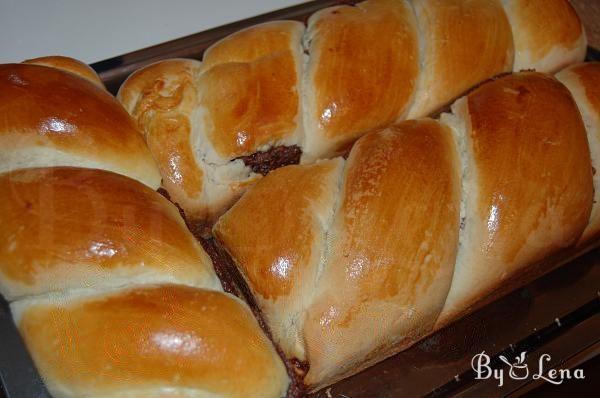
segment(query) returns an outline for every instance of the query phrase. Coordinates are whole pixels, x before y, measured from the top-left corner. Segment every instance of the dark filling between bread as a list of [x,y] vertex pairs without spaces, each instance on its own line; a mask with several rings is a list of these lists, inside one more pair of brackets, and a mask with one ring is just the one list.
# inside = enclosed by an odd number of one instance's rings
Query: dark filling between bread
[[[215,271],[225,291],[245,301],[251,309],[261,328],[271,341],[285,364],[288,375],[291,381],[286,398],[300,398],[305,395],[306,389],[303,380],[309,369],[309,363],[296,358],[288,359],[279,346],[274,342],[272,334],[266,322],[263,314],[256,302],[251,290],[228,252],[211,235],[210,226],[205,223],[192,221],[187,218],[182,208],[176,203],[172,201],[168,192],[160,187],[157,192],[176,205],[188,228],[210,257]],[[250,167],[253,172],[265,175],[271,171],[288,165],[299,164],[302,151],[298,146],[279,146],[263,152],[258,152],[248,156],[237,158],[242,160],[246,166]],[[350,147],[342,153],[345,159],[348,155]]]
[[212,260],[215,271],[220,280],[225,291],[232,294],[245,301],[251,309],[261,328],[271,341],[285,364],[287,372],[291,380],[286,397],[289,398],[299,398],[303,396],[306,390],[303,380],[309,368],[308,363],[299,360],[295,358],[288,360],[279,346],[274,342],[271,331],[266,322],[263,314],[256,302],[250,289],[228,252],[212,237],[208,238],[202,233],[204,230],[204,225],[190,225],[190,222],[186,221],[187,225],[190,230],[201,244]]
[[[306,389],[303,380],[309,369],[309,364],[296,358],[287,359],[280,347],[274,341],[271,332],[266,322],[263,314],[256,302],[250,289],[228,252],[210,235],[210,226],[205,223],[192,221],[187,218],[182,208],[171,200],[169,193],[161,187],[159,193],[176,205],[189,230],[200,243],[211,258],[215,272],[220,280],[224,290],[245,301],[249,306],[262,329],[272,342],[283,361],[291,381],[286,398],[299,398],[304,396]],[[288,165],[299,164],[302,151],[298,146],[278,146],[263,152],[258,152],[251,155],[238,158],[255,173],[266,175],[271,171]]]
[[247,167],[250,167],[253,172],[263,175],[267,175],[271,171],[284,166],[296,164],[299,164],[302,151],[299,146],[293,145],[295,146],[277,146],[263,152],[257,152],[251,155],[237,158],[242,160]]

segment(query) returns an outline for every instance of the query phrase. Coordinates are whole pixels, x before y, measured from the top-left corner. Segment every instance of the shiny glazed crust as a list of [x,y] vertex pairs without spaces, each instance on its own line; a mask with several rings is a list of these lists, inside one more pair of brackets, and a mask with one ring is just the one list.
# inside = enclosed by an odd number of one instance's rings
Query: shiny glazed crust
[[0,204],[0,242],[0,287],[7,300],[80,288],[95,290],[141,283],[174,282],[188,285],[221,289],[209,258],[187,229],[175,206],[160,195],[137,181],[109,172],[98,170],[59,167],[55,168],[23,169],[0,175],[0,190],[2,197]]
[[238,299],[225,293],[174,285],[159,285],[88,297],[73,298],[67,302],[53,298],[21,301],[11,306],[15,320],[36,363],[54,397],[111,396],[128,396],[261,398],[284,396],[289,382],[283,364],[246,305]]
[[308,22],[307,33],[305,38],[309,59],[306,66],[305,115],[307,136],[303,148],[306,160],[312,160],[342,152],[361,135],[374,128],[386,126],[405,116],[413,97],[419,69],[417,30],[414,14],[409,4],[403,0],[368,0],[353,6],[341,6],[324,9],[312,15]]
[[557,79],[561,81],[571,92],[580,110],[586,128],[588,141],[590,148],[593,170],[594,192],[594,202],[590,219],[588,225],[581,238],[579,243],[584,243],[597,239],[600,235],[600,63],[599,62],[587,63],[577,64],[565,69],[556,75]]
[[469,89],[493,76],[512,71],[513,63],[513,42],[511,28],[500,2],[496,0],[414,0],[413,4],[421,31],[421,66],[420,79],[417,87],[415,101],[409,113],[408,118],[422,117],[431,114],[452,101]]
[[[286,354],[311,364],[305,380],[312,391],[346,377],[414,343],[422,336],[465,314],[491,289],[536,261],[577,243],[592,211],[593,179],[584,126],[570,93],[552,78],[535,74],[523,74],[486,84],[455,105],[453,115],[443,117],[444,124],[430,120],[411,121],[367,135],[358,142],[346,162],[340,159],[283,169],[268,176],[214,231],[242,270]],[[0,128],[0,172],[32,167],[75,165],[118,172],[156,188],[160,180],[153,156],[172,198],[199,220],[217,215],[259,178],[238,158],[279,145],[302,145],[306,163],[344,151],[354,140],[370,130],[404,118],[428,80],[419,67],[426,55],[428,32],[405,1],[370,0],[357,7],[336,7],[319,12],[312,18],[304,38],[307,52],[302,66],[302,26],[296,22],[265,24],[230,36],[206,52],[205,64],[183,59],[173,69],[151,66],[149,76],[120,97],[136,118],[136,127],[81,65],[54,58],[30,61],[35,65],[0,66],[0,105],[6,125]],[[156,280],[142,272],[135,249],[126,252],[138,270],[119,274],[111,261],[104,262],[108,283],[90,287],[86,257],[114,253],[99,240],[83,242],[88,252],[77,252],[77,240],[58,239],[61,255],[73,255],[83,272],[57,261],[54,269],[34,260],[29,268],[6,267],[11,278],[0,277],[1,293],[18,300],[11,305],[16,320],[50,389],[57,396],[79,396],[98,387],[100,395],[187,396],[282,396],[290,380],[245,306],[220,291],[202,249],[195,250],[202,267],[200,278],[190,268],[174,277],[171,264],[161,257]],[[559,21],[541,40],[523,20],[524,10],[504,0],[515,41],[515,68],[550,70],[583,58],[585,35],[566,0],[540,8],[528,19],[542,25],[552,19]],[[87,227],[81,200],[65,197],[38,214],[52,220],[73,213],[58,230],[96,233],[96,225]],[[497,2],[463,2],[498,16],[498,48],[507,48],[506,53],[489,52],[509,65],[513,52]],[[323,89],[342,99],[329,109],[320,102],[318,82],[341,80],[344,75],[351,91]],[[300,228],[272,227],[263,246],[254,213],[274,222],[290,217]],[[346,115],[332,134],[314,134],[314,120],[336,112]],[[346,51],[345,34],[318,37],[320,19],[333,22],[331,32],[361,32],[352,44],[362,52]],[[377,33],[383,25],[402,46],[381,53],[404,55],[383,59],[368,54],[390,45]],[[6,265],[15,263],[11,253],[26,245],[15,228],[5,247]],[[16,199],[4,213],[44,209],[47,203]],[[154,203],[175,232],[184,226],[172,207],[166,208]],[[128,362],[93,345],[102,339],[136,361]],[[483,73],[464,73],[477,82],[493,75],[501,62],[492,59]],[[482,259],[491,271],[469,269],[464,283],[464,258]],[[176,350],[162,338],[165,327],[184,339]],[[65,356],[51,344],[72,349],[73,334],[86,349]],[[107,224],[129,239],[120,227],[128,223],[117,210]],[[191,252],[158,234],[166,249],[184,252],[186,268]],[[256,367],[249,370],[228,354],[230,344]],[[46,176],[17,198],[41,196],[37,190],[53,178]],[[435,110],[465,90],[446,87]],[[365,73],[357,59],[363,56],[386,73]],[[27,225],[28,230],[48,236],[40,217]],[[167,303],[181,303],[182,313],[194,315],[182,322]],[[342,58],[319,56],[319,40],[332,44],[320,50],[343,54]],[[213,343],[211,352],[188,352],[201,341]],[[16,181],[21,185],[42,169],[6,173],[23,173]],[[196,372],[192,378],[176,366],[189,360]],[[317,63],[326,70],[324,80],[313,80]],[[195,286],[140,286],[164,281]],[[507,161],[515,146],[524,148],[513,163]],[[459,69],[454,50],[444,59]],[[135,218],[132,230],[145,230],[145,224]],[[520,180],[533,181],[530,187],[514,189]],[[131,339],[132,323],[145,326]],[[150,240],[133,242],[141,248],[156,241]],[[532,43],[543,52],[522,50]],[[229,332],[235,344],[219,339]],[[265,203],[277,210],[268,213],[261,208]],[[97,189],[112,192],[113,182]],[[131,290],[122,290],[123,280],[133,285]],[[143,135],[151,151],[138,143]],[[361,45],[367,33],[372,34],[368,45]],[[587,104],[573,92],[581,109]],[[81,192],[65,188],[74,198]],[[253,237],[242,236],[256,227]],[[515,229],[514,242],[506,233]],[[594,101],[586,88],[586,102]],[[320,105],[325,112],[310,112]],[[293,193],[289,186],[301,181]]]
[[515,58],[514,71],[528,70],[532,69],[541,72],[554,73],[573,63],[583,61],[587,46],[587,41],[584,29],[578,16],[568,0],[503,0],[506,12],[511,22],[515,46]]
[[105,90],[75,74],[51,67],[29,64],[5,64],[0,66],[0,117],[0,172],[30,167],[72,166],[104,169],[131,177],[155,189],[160,185],[160,175],[153,158],[133,120],[118,102]]
[[[223,291],[209,257],[187,228],[177,208],[152,188],[159,187],[160,174],[135,122],[117,101],[85,75],[88,71],[80,62],[55,56],[22,64],[0,65],[0,110],[4,116],[0,125],[0,143],[5,145],[0,153],[0,294],[11,303],[11,311],[44,382],[53,397],[243,397],[284,397],[291,382],[284,365],[247,305]],[[163,135],[165,125],[177,128],[178,120],[171,114],[154,115],[150,110],[142,119],[149,124],[162,123],[148,142],[152,149],[177,146]],[[169,108],[168,99],[160,105]]]
[[230,254],[239,266],[261,308],[277,343],[288,357],[306,360],[302,335],[306,299],[313,294],[321,262],[326,250],[326,234],[332,218],[333,209],[342,174],[344,161],[338,158],[304,166],[289,166],[274,171],[254,186],[218,221],[213,230],[216,237],[226,247],[230,249]]
[[[274,21],[247,28],[222,39],[205,52],[202,64],[189,60],[195,70],[191,75],[188,66],[178,70],[166,66],[172,61],[164,61],[136,72],[122,86],[119,97],[148,134],[148,141],[160,166],[166,190],[191,219],[211,222],[230,207],[249,186],[257,182],[263,174],[281,165],[270,166],[270,151],[291,148],[302,153],[300,162],[306,164],[346,153],[357,138],[374,129],[383,128],[401,120],[427,116],[439,111],[477,84],[507,72],[524,69],[555,71],[568,64],[583,60],[586,44],[585,33],[568,0],[534,1],[500,0],[367,0],[356,4],[335,6],[319,10],[308,19],[306,30],[300,22]],[[152,124],[142,121],[137,107],[128,98],[139,98],[141,103],[154,103],[147,110],[153,114],[165,103],[183,100],[179,91],[164,92],[161,81],[185,81],[187,105],[176,106]],[[245,158],[258,155],[262,159],[259,167],[247,163]]]
[[366,135],[357,142],[348,159],[345,178],[332,226],[329,231],[327,260],[318,284],[316,297],[308,309],[305,333],[310,369],[305,381],[314,388],[324,386],[356,372],[375,359],[379,360],[408,346],[432,326],[440,311],[449,288],[457,246],[460,199],[460,169],[457,150],[449,129],[432,119],[404,122],[381,132]]
[[300,22],[286,21],[275,21],[254,26],[231,35],[213,45],[205,52],[202,65],[204,73],[198,79],[202,120],[198,127],[214,151],[214,160],[222,162],[257,152],[271,146],[298,144],[302,133],[302,114],[300,106],[300,88],[302,61],[301,39],[305,28]]
[[592,169],[585,127],[577,107],[569,91],[553,77],[537,73],[525,72],[504,77],[482,86],[454,105],[454,116],[458,121],[448,118],[462,143],[465,172],[463,201],[465,217],[452,285],[443,311],[438,320],[438,327],[458,318],[483,296],[516,272],[576,243],[580,237],[589,220],[593,197]]
[[[273,322],[272,333],[287,354],[309,362],[310,366],[305,382],[314,390],[358,371],[375,358],[379,360],[410,344],[419,333],[430,329],[442,307],[450,282],[458,238],[460,171],[456,148],[449,129],[434,120],[408,121],[392,128],[363,137],[352,150],[340,180],[341,159],[308,166],[291,166],[273,172],[247,193],[215,226],[215,233],[234,258],[256,296],[268,322]],[[294,319],[290,324],[281,323],[280,319]],[[373,330],[372,321],[375,317],[379,326]]]
[[[273,331],[274,336],[288,357],[308,362],[309,369],[304,380],[310,390],[316,390],[355,373],[407,347],[425,336],[472,311],[476,305],[536,264],[577,244],[590,218],[594,193],[590,149],[585,135],[595,134],[594,113],[584,111],[585,125],[571,92],[552,76],[531,72],[523,72],[489,81],[455,103],[450,114],[443,114],[440,123],[429,119],[403,122],[387,129],[371,132],[357,141],[343,167],[341,178],[319,177],[325,186],[336,186],[326,191],[312,189],[319,165],[295,166],[304,173],[294,174],[292,166],[275,171],[247,193],[215,226],[214,232],[239,267]],[[600,75],[597,64],[584,64],[561,73],[562,78],[576,78],[575,99],[589,108],[595,108],[595,82]],[[316,273],[310,267],[300,274],[295,268],[317,263],[309,256],[320,256]],[[307,204],[320,203],[320,208],[296,205],[295,199]],[[294,319],[288,326],[278,320]],[[282,269],[291,271],[279,278]],[[324,214],[333,214],[319,223]],[[589,228],[597,228],[593,218]]]

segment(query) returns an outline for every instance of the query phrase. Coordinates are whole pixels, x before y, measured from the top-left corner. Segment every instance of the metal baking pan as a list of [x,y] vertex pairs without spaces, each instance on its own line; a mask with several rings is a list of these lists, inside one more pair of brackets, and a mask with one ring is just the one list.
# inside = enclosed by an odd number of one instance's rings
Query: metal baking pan
[[[540,381],[506,379],[500,389],[496,379],[476,380],[470,364],[473,355],[484,351],[491,356],[491,366],[501,369],[500,354],[511,359],[523,351],[527,352],[527,364],[533,366],[537,364],[541,355],[548,354],[552,360],[546,365],[571,368],[600,355],[600,247],[513,291],[494,301],[450,326],[426,338],[411,348],[360,373],[312,395],[313,398],[377,398],[432,396],[497,396],[520,395],[539,385]],[[318,9],[343,2],[332,0],[319,0],[237,22],[96,63],[92,65],[112,93],[116,93],[123,80],[134,70],[162,59],[180,57],[200,59],[205,49],[218,40],[236,31],[255,24],[272,20],[289,19],[304,21]],[[11,319],[6,303],[0,299],[0,398],[45,398],[49,396]],[[600,60],[600,52],[590,48],[588,52],[588,60]]]

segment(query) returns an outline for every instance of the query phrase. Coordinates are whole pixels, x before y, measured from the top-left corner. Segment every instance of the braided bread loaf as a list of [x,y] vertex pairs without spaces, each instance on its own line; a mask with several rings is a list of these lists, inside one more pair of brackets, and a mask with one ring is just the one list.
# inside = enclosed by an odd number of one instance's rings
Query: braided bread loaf
[[203,62],[182,59],[162,61],[135,71],[120,88],[118,98],[137,121],[160,168],[166,190],[193,220],[212,220],[233,203],[246,188],[272,169],[292,163],[309,163],[347,151],[352,142],[368,131],[405,119],[427,116],[443,107],[478,83],[502,73],[524,69],[553,72],[584,57],[587,42],[580,21],[567,0],[367,0],[354,6],[342,5],[324,9],[311,16],[307,25],[291,21],[269,22],[237,32],[216,43],[204,53]]
[[346,160],[339,158],[276,169],[247,191],[241,199],[215,223],[214,234],[224,249],[230,254],[251,291],[285,356],[308,364],[305,382],[313,391],[359,371],[411,345],[424,336],[467,314],[492,294],[503,289],[533,267],[538,275],[550,268],[556,255],[590,244],[600,228],[598,217],[598,185],[594,191],[593,167],[599,160],[600,64],[581,64],[562,71],[558,76],[568,87],[549,75],[533,72],[522,72],[489,81],[454,103],[451,113],[443,113],[439,122],[431,119],[411,120],[366,135],[357,141]]
[[55,397],[285,397],[290,381],[283,362],[246,304],[223,290],[207,254],[188,230],[176,207],[153,189],[159,186],[160,175],[137,127],[117,101],[104,91],[98,79],[88,67],[70,59],[52,57],[23,64],[0,65],[0,171],[0,293],[9,301],[13,317],[51,394]]
[[[586,34],[567,0],[521,2],[506,0],[369,0],[357,5],[332,7],[316,13],[305,26],[288,20],[260,25],[224,38],[205,53],[203,60],[166,60],[138,71],[121,87],[118,97],[133,119],[105,92],[97,75],[86,65],[65,57],[48,57],[0,67],[0,183],[1,201],[0,293],[10,301],[13,316],[52,395],[61,397],[174,396],[277,397],[293,390],[282,362],[245,304],[222,289],[207,255],[190,234],[175,207],[154,191],[161,183],[191,219],[213,219],[273,168],[302,161],[303,165],[279,169],[260,181],[218,223],[213,232],[238,265],[286,357],[310,364],[304,381],[312,391],[358,371],[402,349],[466,313],[507,280],[557,252],[592,241],[600,229],[597,178],[591,171],[599,149],[598,65],[578,65],[557,76],[572,92],[582,112],[594,160],[590,158],[583,122],[568,91],[550,77],[534,73],[517,74],[488,83],[461,100],[439,121],[422,119],[384,128],[391,123],[436,112],[470,87],[495,75],[527,68],[550,72],[583,58]],[[374,128],[383,128],[360,139],[347,159],[320,160],[346,151],[352,142]]]

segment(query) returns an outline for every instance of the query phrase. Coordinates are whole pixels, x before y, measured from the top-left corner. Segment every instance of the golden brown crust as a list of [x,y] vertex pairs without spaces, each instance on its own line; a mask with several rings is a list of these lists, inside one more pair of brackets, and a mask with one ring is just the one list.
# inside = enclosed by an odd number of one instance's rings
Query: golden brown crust
[[594,191],[594,202],[591,216],[586,229],[582,235],[579,244],[581,246],[585,245],[595,240],[600,237],[600,63],[599,62],[587,63],[577,64],[563,70],[556,76],[571,92],[576,101],[585,123],[590,150],[593,169]]
[[165,285],[132,290],[109,295],[77,300],[67,304],[60,301],[41,301],[23,304],[17,312],[21,313],[18,326],[42,375],[55,395],[73,397],[106,395],[137,390],[170,393],[178,392],[200,397],[211,396],[249,398],[278,398],[284,395],[289,382],[283,364],[251,313],[242,302],[224,293],[171,285]]
[[75,288],[100,288],[135,283],[169,281],[198,286],[220,288],[209,258],[187,229],[176,208],[159,194],[134,180],[112,173],[99,170],[68,168],[21,169],[0,176],[0,191],[3,195],[0,205],[0,258],[0,286],[5,297],[10,300],[17,297]]
[[162,184],[169,193],[172,200],[183,208],[190,219],[205,218],[207,211],[205,205],[202,201],[204,172],[198,165],[193,150],[191,139],[192,135],[190,122],[188,118],[181,114],[175,114],[170,116],[158,117],[152,120],[148,129],[147,144],[156,160],[163,179]]
[[[207,70],[219,64],[230,63],[248,63],[267,56],[282,52],[289,52],[295,38],[293,37],[295,33],[300,33],[304,30],[302,23],[293,21],[272,21],[247,28],[234,33],[217,42],[205,51],[203,58],[203,69]],[[296,44],[300,45],[299,40]]]
[[63,56],[46,56],[22,61],[26,64],[33,64],[51,67],[59,69],[73,73],[88,80],[101,88],[105,88],[98,74],[88,65],[78,60]]
[[[468,104],[471,123],[471,137],[478,176],[480,201],[476,210],[480,219],[490,220],[490,209],[494,210],[497,219],[487,227],[493,242],[502,243],[502,260],[509,262],[515,261],[526,240],[530,238],[528,231],[542,219],[549,218],[552,224],[557,224],[568,232],[563,244],[570,245],[588,219],[592,192],[590,160],[584,125],[570,93],[553,79],[546,76],[525,73],[508,77],[488,85],[469,96]],[[513,175],[516,170],[524,185],[508,180],[507,175]],[[520,217],[508,210],[527,209]]]
[[117,97],[131,114],[146,137],[146,142],[158,164],[163,179],[162,184],[169,193],[171,199],[185,210],[187,216],[193,219],[202,219],[207,216],[207,203],[203,196],[204,180],[204,173],[194,153],[192,126],[192,115],[198,105],[196,79],[200,66],[200,62],[192,60],[174,59],[155,63],[137,71],[128,78],[121,87]]
[[464,133],[469,177],[465,180],[466,220],[451,290],[437,325],[449,323],[460,313],[515,272],[577,242],[588,221],[592,205],[593,189],[589,150],[584,125],[575,103],[568,90],[554,79],[546,75],[530,72],[507,76],[482,86],[467,97],[467,127]]
[[600,119],[600,62],[591,62],[589,63],[580,64],[570,68],[571,72],[576,74],[585,93],[585,97],[592,111],[595,111],[597,119]]
[[195,104],[195,97],[188,92],[193,91],[195,75],[200,67],[201,63],[190,59],[170,59],[152,64],[138,70],[128,77],[120,88],[117,97],[122,104],[132,115],[144,132],[150,119],[154,116],[154,112],[166,112],[181,108],[188,112],[192,111]]
[[298,280],[314,270],[306,269],[315,267],[314,260],[316,242],[322,238],[321,221],[317,214],[321,209],[324,199],[329,199],[336,190],[331,188],[331,183],[337,184],[337,178],[331,178],[340,167],[339,161],[324,161],[312,166],[291,166],[275,170],[271,174],[249,190],[215,225],[214,232],[217,238],[230,249],[230,253],[238,262],[251,286],[255,286],[254,292],[262,298],[274,300],[283,295],[288,295]]
[[0,120],[0,171],[29,167],[77,165],[83,167],[102,168],[134,178],[154,188],[160,185],[160,175],[152,157],[132,119],[116,100],[106,91],[71,73],[45,66],[22,64],[0,64],[0,112],[3,116]]
[[352,374],[367,360],[382,359],[401,346],[406,346],[431,328],[442,307],[450,284],[458,240],[460,196],[460,171],[457,151],[449,129],[432,119],[405,122],[378,133],[368,134],[356,143],[348,160],[345,182],[341,194],[341,202],[328,235],[334,238],[329,243],[327,263],[319,280],[317,297],[308,310],[305,333],[310,369],[305,381],[312,387],[326,385],[342,377]]
[[203,122],[206,128],[205,132],[218,157],[229,160],[254,153],[267,146],[276,145],[295,133],[298,127],[299,117],[298,72],[295,60],[290,51],[282,53],[277,53],[250,63],[229,63],[218,65],[203,73],[199,80],[201,96],[200,102],[206,113]]
[[416,98],[408,118],[420,117],[428,115],[441,108],[473,86],[501,73],[512,71],[514,55],[511,27],[499,0],[418,0],[413,2],[420,28],[421,39],[423,47],[422,62],[424,66],[418,85]]
[[587,44],[584,31],[580,19],[568,0],[504,0],[506,10],[511,22],[515,44],[516,56],[514,70],[534,69],[540,72],[555,72],[572,63],[583,61]]
[[209,222],[229,207],[249,185],[260,178],[238,158],[281,145],[298,145],[301,133],[300,82],[302,23],[288,21],[280,21],[255,26],[234,34],[217,43],[206,51],[204,64],[193,60],[176,59],[159,62],[133,73],[120,89],[118,97],[132,114],[146,134],[146,140],[161,169],[163,184],[173,201],[182,207],[190,219]]
[[388,125],[402,117],[411,103],[419,69],[417,33],[413,12],[405,1],[395,0],[368,0],[354,6],[342,6],[325,9],[313,15],[309,20],[308,33],[310,60],[308,64],[306,93],[307,131],[315,137],[308,137],[304,149],[310,159],[323,157],[339,151],[368,130]]
[[275,339],[289,357],[304,359],[303,347],[296,341],[298,332],[302,326],[303,303],[313,293],[319,264],[324,248],[324,238],[333,207],[343,164],[341,159],[323,161],[309,166],[290,166],[275,170],[249,190],[215,225],[214,234],[227,249],[241,271],[252,290],[268,321]]
[[200,104],[204,108],[203,129],[218,158],[226,160],[252,154],[269,146],[282,144],[291,145],[298,144],[301,125],[300,93],[301,59],[302,55],[301,38],[304,28],[302,24],[294,21],[278,21],[255,26],[236,33],[217,43],[207,50],[203,63],[203,73],[199,79]]
[[[302,162],[307,163],[345,152],[353,141],[370,130],[384,127],[398,120],[430,114],[481,81],[510,70],[514,62],[513,33],[501,0],[417,0],[412,4],[405,0],[368,0],[353,6],[336,6],[319,11],[310,18],[306,33],[302,24],[294,21],[272,21],[239,31],[217,42],[205,52],[203,63],[190,60],[163,61],[135,73],[123,86],[118,96],[146,131],[149,145],[160,166],[165,188],[191,219],[214,219],[260,177],[244,165],[245,159],[276,147],[299,146],[302,150]],[[580,26],[575,29],[572,25],[579,22],[566,0],[552,0],[550,6],[537,21],[538,25],[557,25],[556,31],[567,31],[580,38],[570,49],[561,49],[563,37],[551,37],[543,42],[552,48],[539,60],[520,58],[528,68],[576,59],[585,40]],[[504,1],[519,34],[532,28],[532,23],[519,23],[519,12],[528,7]],[[546,23],[556,16],[557,24]],[[303,39],[307,55],[301,52]],[[568,10],[559,16],[561,7]]]

